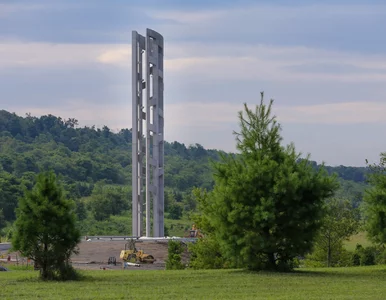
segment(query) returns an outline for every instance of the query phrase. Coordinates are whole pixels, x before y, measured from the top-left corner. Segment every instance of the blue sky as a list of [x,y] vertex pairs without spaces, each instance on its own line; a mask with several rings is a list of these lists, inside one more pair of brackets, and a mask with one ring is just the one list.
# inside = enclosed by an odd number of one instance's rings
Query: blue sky
[[275,99],[274,112],[282,126],[285,143],[294,142],[299,151],[311,154],[312,159],[332,165],[364,165],[365,159],[375,162],[386,147],[384,136],[386,125],[386,42],[386,3],[382,1],[278,1],[226,0],[204,1],[150,0],[144,1],[102,0],[0,0],[0,108],[22,115],[28,112],[37,115],[52,113],[59,116],[77,118],[81,125],[107,125],[113,129],[131,128],[130,46],[132,29],[144,33],[147,26],[159,32],[165,37],[165,136],[168,141],[176,140],[187,144],[200,143],[206,147],[235,151],[235,143],[232,131],[237,129],[237,113],[245,102],[251,105],[258,103],[260,91],[265,91],[266,97]]

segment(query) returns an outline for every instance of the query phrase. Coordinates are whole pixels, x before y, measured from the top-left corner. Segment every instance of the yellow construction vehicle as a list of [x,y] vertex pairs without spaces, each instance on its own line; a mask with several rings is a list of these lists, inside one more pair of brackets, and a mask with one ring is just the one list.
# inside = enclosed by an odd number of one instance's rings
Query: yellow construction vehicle
[[124,262],[139,263],[154,263],[155,260],[153,256],[149,254],[145,254],[143,250],[137,250],[134,239],[132,239],[127,243],[125,245],[125,250],[122,250],[120,254],[120,260],[121,258]]
[[194,225],[193,223],[192,228],[189,232],[188,235],[185,235],[186,238],[202,238],[203,236],[203,235],[199,229],[197,228],[195,224]]

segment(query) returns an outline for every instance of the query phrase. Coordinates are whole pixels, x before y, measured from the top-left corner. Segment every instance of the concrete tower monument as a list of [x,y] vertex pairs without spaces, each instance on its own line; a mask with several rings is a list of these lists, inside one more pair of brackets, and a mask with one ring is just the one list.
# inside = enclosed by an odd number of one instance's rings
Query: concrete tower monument
[[[144,225],[146,237],[164,237],[164,133],[163,64],[163,56],[164,48],[162,35],[148,28],[145,37],[133,30],[132,34],[132,236],[144,236]],[[146,224],[144,224],[144,212],[146,217]],[[151,219],[151,209],[154,214]],[[151,226],[154,230],[151,236]]]

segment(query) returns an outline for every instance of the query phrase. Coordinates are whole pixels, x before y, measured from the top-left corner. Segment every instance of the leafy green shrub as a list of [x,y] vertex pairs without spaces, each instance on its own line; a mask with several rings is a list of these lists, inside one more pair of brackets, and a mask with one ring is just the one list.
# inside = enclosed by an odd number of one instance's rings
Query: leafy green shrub
[[352,256],[352,262],[353,266],[360,266],[360,257],[359,253],[355,252],[354,252]]
[[386,250],[385,246],[375,246],[363,247],[362,245],[358,244],[357,243],[355,251],[352,257],[353,265],[358,266],[366,266],[371,265],[386,264]]
[[178,241],[170,240],[168,244],[168,257],[166,263],[166,269],[169,270],[175,270],[184,269],[185,267],[183,263],[182,264],[182,259],[181,255],[184,250],[182,243]]
[[[353,253],[347,250],[343,247],[342,243],[340,243],[331,248],[330,267],[346,267],[353,266]],[[328,258],[325,252],[325,249],[319,247],[315,247],[312,253],[306,255],[304,262],[305,267],[328,267]]]
[[225,259],[221,251],[219,243],[212,237],[207,236],[200,239],[195,243],[189,245],[190,258],[189,267],[196,269],[218,269],[230,267],[234,265]]
[[4,242],[10,242],[12,238],[14,228],[13,228],[12,224],[8,223],[6,227],[2,228],[0,231],[0,242],[6,243]]
[[65,262],[60,266],[58,271],[56,273],[55,279],[60,280],[80,280],[82,276],[80,274],[77,270],[74,269],[70,263]]
[[375,260],[376,264],[386,264],[386,250],[384,246],[382,246],[382,247],[377,253],[376,258]]
[[375,247],[368,247],[364,248],[360,256],[360,264],[363,266],[375,265],[376,249]]

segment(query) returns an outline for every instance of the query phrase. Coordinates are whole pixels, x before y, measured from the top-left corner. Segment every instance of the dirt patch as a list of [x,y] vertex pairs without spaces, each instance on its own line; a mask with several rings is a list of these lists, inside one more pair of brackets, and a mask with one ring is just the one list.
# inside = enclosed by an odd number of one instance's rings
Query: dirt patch
[[[122,260],[119,258],[121,250],[125,249],[125,245],[127,241],[120,241],[100,240],[98,241],[82,241],[79,245],[79,254],[72,257],[73,267],[81,269],[98,269],[113,270],[122,268]],[[142,264],[138,267],[131,266],[127,268],[134,270],[158,270],[165,269],[165,263],[168,253],[168,246],[167,242],[148,242],[137,242],[135,247],[139,250],[143,250],[146,254],[151,254],[156,260],[153,264]],[[107,264],[109,257],[116,257],[117,266]],[[189,256],[188,252],[186,250],[182,256],[184,264],[188,262]]]
[[[86,269],[93,270],[97,269],[106,270],[113,270],[122,269],[122,260],[119,258],[121,250],[125,250],[125,244],[128,242],[123,240],[121,241],[100,240],[96,241],[82,241],[79,245],[79,255],[73,255],[71,259],[74,267],[80,269]],[[145,253],[153,255],[156,260],[153,264],[141,264],[140,267],[131,266],[127,267],[131,270],[161,270],[165,269],[165,264],[168,254],[168,246],[167,242],[159,242],[147,241],[145,242],[136,242],[136,248],[139,250],[144,250]],[[20,265],[27,264],[27,260],[20,257],[17,252],[7,253],[7,251],[3,251],[4,257],[2,259],[4,264],[9,263]],[[183,263],[187,264],[189,260],[189,254],[186,249],[182,256]],[[108,265],[108,261],[109,257],[115,257],[117,265]],[[9,254],[12,261],[8,262],[7,260]]]

